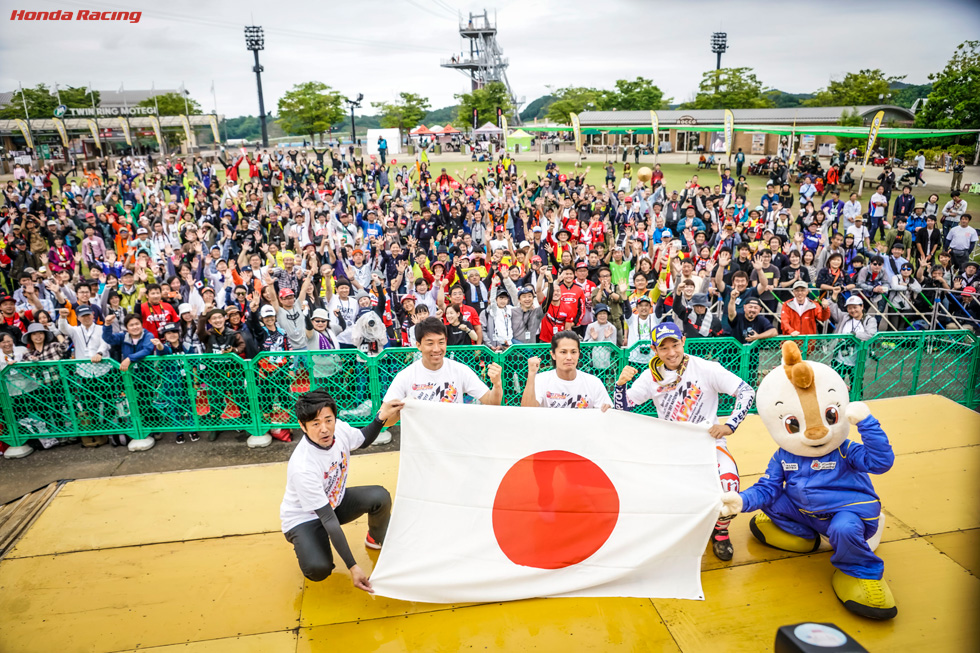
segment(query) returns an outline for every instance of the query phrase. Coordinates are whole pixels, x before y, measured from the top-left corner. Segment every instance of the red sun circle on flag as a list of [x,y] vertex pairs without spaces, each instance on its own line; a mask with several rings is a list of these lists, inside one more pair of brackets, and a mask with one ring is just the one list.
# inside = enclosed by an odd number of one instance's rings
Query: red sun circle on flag
[[501,550],[514,564],[545,569],[559,569],[579,563],[598,551],[612,533],[619,516],[619,497],[614,485],[598,465],[584,457],[566,451],[553,450],[535,453],[520,460],[509,469],[499,484],[494,501],[492,519],[494,534]]

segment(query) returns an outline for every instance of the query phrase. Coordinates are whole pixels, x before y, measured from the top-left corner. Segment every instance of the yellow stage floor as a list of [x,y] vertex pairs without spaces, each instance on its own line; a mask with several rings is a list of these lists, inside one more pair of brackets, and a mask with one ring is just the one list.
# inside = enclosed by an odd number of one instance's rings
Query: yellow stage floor
[[[85,480],[68,483],[0,565],[0,652],[88,653],[131,650],[256,653],[327,651],[625,651],[744,652],[771,651],[777,626],[804,621],[834,621],[871,651],[977,651],[980,631],[980,416],[943,398],[931,396],[872,401],[872,412],[881,420],[898,454],[893,470],[874,480],[887,514],[887,529],[879,550],[900,610],[895,621],[880,623],[859,619],[842,608],[831,591],[829,552],[798,555],[767,549],[752,539],[745,516],[733,521],[734,561],[722,564],[707,552],[702,564],[706,601],[623,599],[544,599],[485,605],[430,605],[375,598],[353,589],[344,569],[320,584],[305,581],[279,528],[278,511],[285,480],[285,463]],[[762,473],[775,446],[754,415],[729,442],[747,487]],[[380,483],[394,491],[398,453],[357,456],[352,463],[350,484]],[[361,546],[352,546],[361,566],[369,571],[377,557]],[[363,540],[366,519],[346,526],[351,543]]]

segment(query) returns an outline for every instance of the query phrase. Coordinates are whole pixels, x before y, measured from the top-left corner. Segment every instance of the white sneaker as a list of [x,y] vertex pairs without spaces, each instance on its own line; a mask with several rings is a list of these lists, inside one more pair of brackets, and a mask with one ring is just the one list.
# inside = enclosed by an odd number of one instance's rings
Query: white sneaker
[[390,430],[385,430],[380,433],[377,439],[373,442],[371,446],[379,446],[389,444],[392,440],[392,434]]

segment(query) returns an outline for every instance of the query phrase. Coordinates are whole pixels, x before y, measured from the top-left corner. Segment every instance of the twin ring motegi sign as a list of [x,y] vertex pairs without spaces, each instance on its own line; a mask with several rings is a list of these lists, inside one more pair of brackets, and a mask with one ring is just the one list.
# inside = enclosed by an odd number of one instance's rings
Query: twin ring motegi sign
[[157,107],[148,107],[134,106],[132,107],[105,107],[67,108],[68,116],[74,117],[110,116],[122,116],[157,115]]

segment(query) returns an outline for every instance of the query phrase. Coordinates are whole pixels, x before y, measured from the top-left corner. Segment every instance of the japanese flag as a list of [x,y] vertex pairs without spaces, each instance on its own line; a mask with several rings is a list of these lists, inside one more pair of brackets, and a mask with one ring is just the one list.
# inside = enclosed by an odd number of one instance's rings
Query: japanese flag
[[714,440],[705,429],[617,411],[500,407],[409,401],[402,412],[402,440],[398,485],[389,530],[370,582],[378,594],[396,599],[426,602],[483,602],[559,596],[703,599],[699,563],[721,506]]

